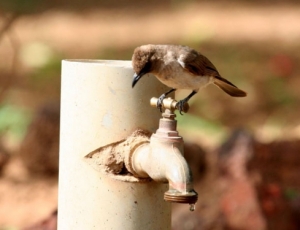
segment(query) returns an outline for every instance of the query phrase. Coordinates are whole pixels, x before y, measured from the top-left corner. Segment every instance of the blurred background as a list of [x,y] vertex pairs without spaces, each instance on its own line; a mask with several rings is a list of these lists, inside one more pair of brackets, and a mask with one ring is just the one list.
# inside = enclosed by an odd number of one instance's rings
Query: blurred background
[[[39,229],[56,229],[59,122],[60,72],[62,59],[111,59],[130,60],[134,48],[143,44],[175,44],[188,45],[208,57],[215,65],[223,76],[248,93],[247,98],[231,98],[216,87],[210,86],[199,92],[190,102],[191,109],[188,114],[178,115],[180,133],[186,141],[186,155],[191,164],[200,199],[193,214],[184,206],[173,205],[172,228],[185,230],[200,229],[260,229],[289,230],[300,229],[300,71],[300,3],[296,0],[222,0],[210,1],[190,0],[186,1],[174,0],[163,1],[93,0],[54,1],[46,0],[1,0],[0,5],[0,230]],[[182,90],[175,95],[180,99],[185,97],[189,92]]]

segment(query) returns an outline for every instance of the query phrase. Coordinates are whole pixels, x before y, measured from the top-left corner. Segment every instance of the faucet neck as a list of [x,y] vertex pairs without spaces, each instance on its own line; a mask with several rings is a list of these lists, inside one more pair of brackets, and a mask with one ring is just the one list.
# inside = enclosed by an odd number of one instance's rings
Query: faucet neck
[[155,136],[159,138],[178,139],[182,139],[182,137],[180,137],[178,132],[177,129],[177,122],[175,119],[165,118],[161,118],[159,121],[159,127],[154,135]]

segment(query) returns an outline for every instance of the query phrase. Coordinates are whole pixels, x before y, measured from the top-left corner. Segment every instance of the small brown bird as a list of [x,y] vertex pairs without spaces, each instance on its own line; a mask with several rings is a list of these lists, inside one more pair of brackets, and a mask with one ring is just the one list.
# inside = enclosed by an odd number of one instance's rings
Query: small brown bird
[[195,50],[186,46],[174,45],[154,45],[151,44],[138,47],[134,50],[132,61],[133,68],[135,72],[132,84],[132,88],[146,73],[151,73],[157,77],[161,82],[171,88],[171,90],[161,95],[156,106],[162,111],[162,101],[168,94],[178,89],[189,89],[193,91],[185,98],[177,103],[177,107],[181,113],[186,102],[202,88],[212,83],[216,85],[228,94],[234,97],[242,97],[246,96],[246,92],[242,91],[229,81],[221,77],[215,66],[204,56]]

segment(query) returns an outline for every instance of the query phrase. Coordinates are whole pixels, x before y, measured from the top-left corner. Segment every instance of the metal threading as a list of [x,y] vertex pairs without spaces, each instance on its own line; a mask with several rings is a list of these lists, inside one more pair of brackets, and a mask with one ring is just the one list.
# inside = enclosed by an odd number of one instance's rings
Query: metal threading
[[164,195],[164,200],[171,202],[182,203],[186,203],[193,204],[197,202],[198,198],[198,194],[194,190],[190,192],[189,192],[186,194],[172,193],[166,192]]

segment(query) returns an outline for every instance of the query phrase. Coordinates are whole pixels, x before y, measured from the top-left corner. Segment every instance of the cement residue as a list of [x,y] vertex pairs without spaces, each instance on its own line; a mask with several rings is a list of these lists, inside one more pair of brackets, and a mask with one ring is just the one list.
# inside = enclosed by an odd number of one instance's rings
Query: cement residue
[[126,167],[125,158],[139,146],[142,144],[149,142],[149,140],[151,133],[145,130],[140,129],[136,130],[129,136],[125,139],[103,146],[93,151],[84,157],[87,161],[93,168],[114,178],[126,181],[136,182],[141,181],[145,181],[145,179],[136,178],[130,173]]

